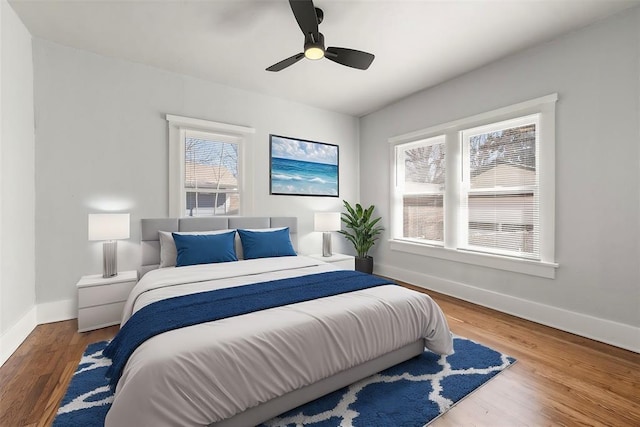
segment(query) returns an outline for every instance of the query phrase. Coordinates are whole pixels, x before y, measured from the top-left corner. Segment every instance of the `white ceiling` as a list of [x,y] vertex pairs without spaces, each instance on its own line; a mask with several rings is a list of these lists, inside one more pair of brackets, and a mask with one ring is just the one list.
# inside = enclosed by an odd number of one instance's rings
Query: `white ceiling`
[[303,60],[279,73],[266,72],[264,68],[303,50],[303,36],[286,0],[243,1],[237,0],[195,1],[139,0],[119,1],[109,0],[8,0],[33,36],[104,55],[129,60],[247,90],[276,96],[321,108],[357,116],[367,114],[419,90],[435,85],[516,51],[548,40],[638,4],[640,0],[618,0],[404,1],[359,1],[315,0],[315,6],[324,9],[324,20],[320,27],[328,46],[348,47],[373,53],[376,57],[368,71],[355,70],[326,60],[315,61]]

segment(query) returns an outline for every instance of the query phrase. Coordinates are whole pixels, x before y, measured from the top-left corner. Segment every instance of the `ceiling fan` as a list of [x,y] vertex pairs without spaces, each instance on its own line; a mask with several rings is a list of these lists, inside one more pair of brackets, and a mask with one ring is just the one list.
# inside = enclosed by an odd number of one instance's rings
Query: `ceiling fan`
[[294,64],[305,57],[312,60],[316,60],[325,57],[330,60],[343,65],[358,69],[364,70],[368,69],[374,58],[373,54],[353,49],[337,47],[329,47],[325,49],[323,34],[319,32],[318,26],[323,20],[324,14],[322,10],[315,7],[312,0],[289,0],[291,8],[300,28],[304,35],[304,52],[296,54],[269,67],[265,70],[275,72],[280,71]]

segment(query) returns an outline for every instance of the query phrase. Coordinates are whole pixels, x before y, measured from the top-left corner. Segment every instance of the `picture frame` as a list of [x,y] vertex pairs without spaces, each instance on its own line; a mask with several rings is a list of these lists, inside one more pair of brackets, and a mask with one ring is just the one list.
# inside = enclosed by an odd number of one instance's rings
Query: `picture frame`
[[339,146],[332,144],[270,134],[270,195],[314,196],[323,197],[339,197]]

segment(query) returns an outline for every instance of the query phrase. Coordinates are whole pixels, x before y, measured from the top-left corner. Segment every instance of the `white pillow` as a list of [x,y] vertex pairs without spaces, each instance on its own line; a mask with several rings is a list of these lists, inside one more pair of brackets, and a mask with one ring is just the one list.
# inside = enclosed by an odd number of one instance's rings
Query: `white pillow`
[[[160,268],[173,267],[176,265],[177,251],[173,237],[172,232],[158,231],[160,246]],[[176,234],[187,235],[210,235],[227,233],[231,231],[235,231],[235,229],[222,229],[224,230],[185,232],[176,232]]]

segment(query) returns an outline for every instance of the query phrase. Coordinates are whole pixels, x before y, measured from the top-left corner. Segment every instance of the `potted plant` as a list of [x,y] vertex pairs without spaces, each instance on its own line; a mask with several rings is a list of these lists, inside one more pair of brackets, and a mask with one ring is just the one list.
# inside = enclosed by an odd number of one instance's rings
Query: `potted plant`
[[371,274],[373,271],[373,258],[368,256],[368,252],[378,238],[377,236],[385,229],[377,224],[382,218],[371,218],[375,207],[373,204],[365,210],[360,204],[356,204],[354,209],[345,199],[343,202],[347,212],[342,212],[341,219],[345,226],[349,230],[340,230],[339,233],[343,234],[354,246],[357,254],[355,261],[355,270]]

